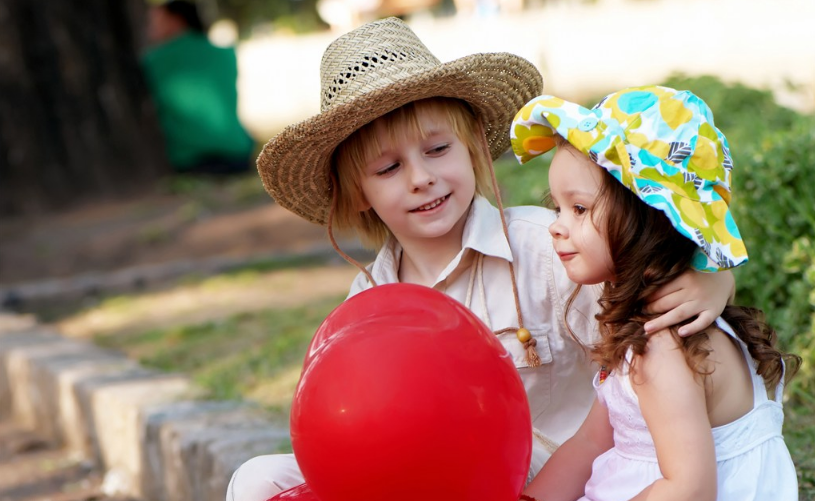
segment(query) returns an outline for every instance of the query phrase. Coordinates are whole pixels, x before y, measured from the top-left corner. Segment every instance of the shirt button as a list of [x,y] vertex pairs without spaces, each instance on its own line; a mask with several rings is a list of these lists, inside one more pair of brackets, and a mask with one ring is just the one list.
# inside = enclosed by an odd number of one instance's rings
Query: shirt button
[[584,132],[588,132],[592,130],[596,127],[598,123],[598,118],[591,116],[585,118],[578,123],[578,129]]

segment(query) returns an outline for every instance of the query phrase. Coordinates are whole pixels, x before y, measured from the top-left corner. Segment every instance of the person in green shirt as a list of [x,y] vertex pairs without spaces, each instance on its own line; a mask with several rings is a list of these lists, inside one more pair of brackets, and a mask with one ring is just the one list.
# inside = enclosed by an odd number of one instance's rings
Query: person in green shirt
[[181,0],[172,0],[151,8],[149,14],[148,38],[151,44],[142,57],[142,67],[156,106],[168,158],[175,171],[218,174],[242,172],[249,170],[255,142],[241,124],[237,114],[237,60],[234,48],[218,47],[209,42],[195,4]]

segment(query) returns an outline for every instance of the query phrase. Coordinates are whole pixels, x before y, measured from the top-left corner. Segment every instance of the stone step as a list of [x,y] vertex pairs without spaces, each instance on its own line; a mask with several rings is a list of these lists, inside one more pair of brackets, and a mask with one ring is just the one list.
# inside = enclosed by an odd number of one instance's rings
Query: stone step
[[36,434],[41,440],[64,447],[68,454],[84,458],[104,473],[103,491],[110,496],[124,496],[153,501],[222,501],[231,475],[240,464],[256,455],[275,452],[288,442],[288,430],[275,425],[263,418],[258,410],[247,403],[202,400],[202,391],[184,375],[162,373],[142,367],[120,354],[83,341],[66,338],[30,317],[0,312],[0,417]]

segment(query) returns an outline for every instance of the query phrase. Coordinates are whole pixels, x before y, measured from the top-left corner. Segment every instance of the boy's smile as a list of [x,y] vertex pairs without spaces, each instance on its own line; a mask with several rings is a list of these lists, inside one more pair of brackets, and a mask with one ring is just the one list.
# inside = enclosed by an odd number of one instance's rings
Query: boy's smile
[[403,247],[414,245],[460,245],[467,213],[476,191],[475,173],[468,149],[449,125],[442,109],[430,108],[419,112],[416,117],[419,133],[411,133],[411,127],[401,127],[399,131],[388,130],[375,124],[379,152],[368,159],[359,182],[367,204],[362,210],[372,208],[387,226]]
[[428,204],[423,205],[411,211],[412,212],[425,212],[433,209],[441,205],[448,199],[450,195],[445,196],[440,198]]

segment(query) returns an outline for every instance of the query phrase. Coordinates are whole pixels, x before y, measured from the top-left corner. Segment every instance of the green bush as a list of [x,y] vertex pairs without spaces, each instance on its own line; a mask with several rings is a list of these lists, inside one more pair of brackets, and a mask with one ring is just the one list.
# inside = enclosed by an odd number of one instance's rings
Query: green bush
[[815,150],[815,118],[802,116],[792,129],[765,137],[749,157],[743,157],[735,164],[733,212],[747,246],[751,261],[736,272],[738,302],[757,306],[764,310],[770,322],[776,329],[784,347],[802,356],[804,360],[801,373],[790,389],[797,398],[813,402],[815,356],[815,268],[812,263],[815,258]]

